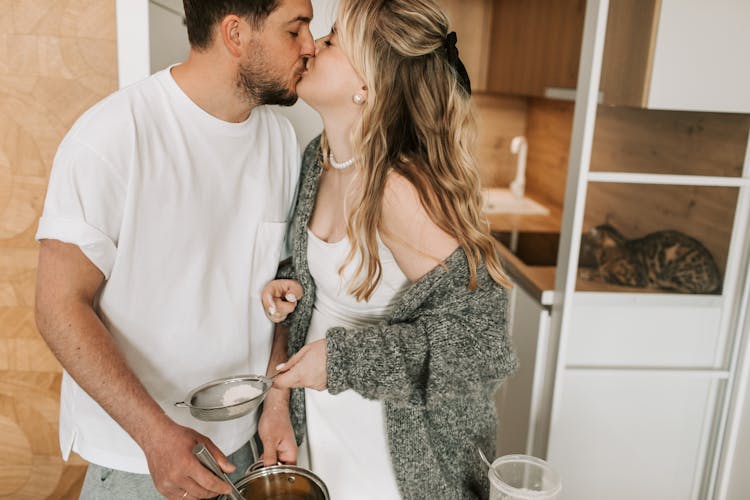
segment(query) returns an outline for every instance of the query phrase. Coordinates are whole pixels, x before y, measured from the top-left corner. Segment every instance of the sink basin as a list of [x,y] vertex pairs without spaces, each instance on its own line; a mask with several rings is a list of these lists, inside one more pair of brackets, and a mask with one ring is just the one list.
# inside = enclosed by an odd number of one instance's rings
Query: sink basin
[[537,202],[529,198],[525,197],[517,198],[508,188],[491,188],[482,190],[484,201],[483,209],[485,213],[494,214],[499,214],[503,213],[508,214],[533,215],[549,215],[549,210]]
[[[527,266],[555,266],[559,244],[559,233],[498,231],[491,234],[497,239]],[[513,242],[515,234],[516,241]]]

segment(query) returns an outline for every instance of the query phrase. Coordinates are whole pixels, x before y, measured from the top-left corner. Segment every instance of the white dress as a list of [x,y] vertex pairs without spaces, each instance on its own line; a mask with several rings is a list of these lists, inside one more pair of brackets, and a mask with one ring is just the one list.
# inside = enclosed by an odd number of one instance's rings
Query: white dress
[[[307,436],[312,470],[327,484],[332,500],[379,500],[400,499],[387,442],[383,402],[366,399],[351,389],[337,395],[306,389]],[[307,343],[325,338],[326,331],[333,326],[358,327],[378,322],[387,316],[399,295],[409,286],[409,281],[400,269],[388,248],[378,239],[380,260],[382,267],[382,279],[369,301],[359,302],[346,292],[358,260],[356,256],[346,268],[343,277],[338,272],[348,253],[350,246],[348,239],[333,243],[324,242],[308,230],[308,248],[307,253],[309,268],[316,285],[315,303],[307,338]]]

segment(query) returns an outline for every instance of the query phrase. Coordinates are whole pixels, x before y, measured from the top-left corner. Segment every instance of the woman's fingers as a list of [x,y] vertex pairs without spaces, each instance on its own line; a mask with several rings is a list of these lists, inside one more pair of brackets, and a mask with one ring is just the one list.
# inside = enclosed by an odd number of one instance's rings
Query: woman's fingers
[[302,358],[305,354],[308,348],[307,346],[303,346],[301,349],[285,362],[279,364],[275,367],[277,371],[282,372],[286,372],[292,369]]
[[296,370],[294,370],[295,365],[298,363],[304,354],[305,347],[304,347],[288,360],[285,362],[280,364],[275,367],[279,373],[274,381],[274,386],[286,389],[301,387],[299,377]]
[[274,381],[274,386],[279,388],[288,389],[303,387],[300,382],[299,378],[297,374],[294,370],[288,370],[290,371],[285,371],[277,376]]
[[297,301],[303,296],[303,290],[300,284],[294,280],[273,280],[266,285],[261,295],[263,306],[269,319],[274,323],[278,323],[284,320],[288,315],[294,311]]
[[283,289],[283,296],[287,301],[291,302],[295,302],[299,300],[303,295],[304,291],[301,285],[298,281],[294,280],[274,280],[279,283]]

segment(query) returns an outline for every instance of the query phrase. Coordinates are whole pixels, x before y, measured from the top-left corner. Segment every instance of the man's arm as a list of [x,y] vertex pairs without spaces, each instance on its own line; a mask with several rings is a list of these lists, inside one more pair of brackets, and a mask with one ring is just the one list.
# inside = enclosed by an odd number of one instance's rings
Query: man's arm
[[[263,444],[264,451],[263,456],[264,465],[274,465],[278,462],[294,464],[297,462],[297,446],[290,418],[289,408],[290,390],[274,386],[269,391],[264,400],[262,413],[259,423],[259,435]],[[267,371],[268,377],[277,373],[276,366],[287,361],[288,326],[277,324],[275,330],[271,354]]]
[[36,293],[36,321],[40,333],[64,368],[73,378],[139,445],[145,452],[153,480],[158,490],[167,497],[181,497],[186,490],[192,497],[205,498],[229,492],[229,487],[200,465],[192,454],[193,445],[199,441],[205,443],[225,470],[234,470],[226,458],[207,438],[190,429],[178,425],[168,418],[129,368],[118,347],[93,308],[94,300],[104,281],[104,276],[98,268],[88,260],[78,246],[54,240],[42,240],[40,249]]

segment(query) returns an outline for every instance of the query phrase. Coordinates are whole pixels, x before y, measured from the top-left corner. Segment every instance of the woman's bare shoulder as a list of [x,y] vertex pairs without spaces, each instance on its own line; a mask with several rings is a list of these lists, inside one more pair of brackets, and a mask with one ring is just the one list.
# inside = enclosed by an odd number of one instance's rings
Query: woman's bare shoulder
[[406,177],[397,172],[390,172],[384,190],[381,217],[381,232],[384,243],[389,247],[400,266],[409,279],[416,280],[428,272],[445,259],[457,248],[458,244],[455,238],[446,232],[431,218],[424,205],[417,189]]

